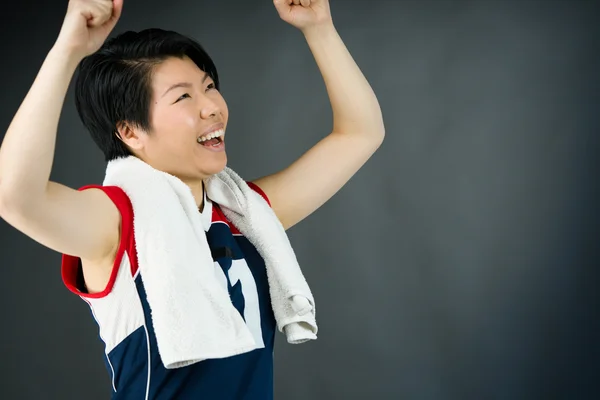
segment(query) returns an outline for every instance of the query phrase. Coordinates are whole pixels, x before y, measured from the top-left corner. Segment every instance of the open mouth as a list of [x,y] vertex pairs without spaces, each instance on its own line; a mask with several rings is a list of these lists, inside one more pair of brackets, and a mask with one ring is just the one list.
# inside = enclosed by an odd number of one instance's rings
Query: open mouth
[[200,144],[206,147],[217,147],[221,145],[223,141],[224,131],[225,130],[218,130],[198,138],[197,141]]

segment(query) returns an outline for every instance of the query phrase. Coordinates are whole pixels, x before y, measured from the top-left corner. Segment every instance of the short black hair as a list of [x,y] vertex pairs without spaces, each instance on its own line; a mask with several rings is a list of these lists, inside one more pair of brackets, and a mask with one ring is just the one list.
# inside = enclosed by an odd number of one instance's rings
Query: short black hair
[[215,83],[215,87],[219,90],[219,82],[216,68],[211,58],[199,43],[188,37],[176,32],[153,28],[137,32],[127,31],[106,41],[99,50],[83,59],[78,66],[75,87],[75,101],[78,114],[94,141],[104,154],[106,162],[131,155],[130,149],[116,136],[118,122],[126,122],[147,131],[151,130],[149,114],[152,93],[151,82],[153,68],[170,57],[189,57],[198,67],[209,75]]

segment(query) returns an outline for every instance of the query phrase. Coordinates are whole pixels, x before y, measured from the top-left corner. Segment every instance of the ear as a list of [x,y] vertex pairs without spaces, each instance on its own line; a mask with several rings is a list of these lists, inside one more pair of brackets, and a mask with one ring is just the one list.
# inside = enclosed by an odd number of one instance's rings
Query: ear
[[126,145],[133,150],[138,150],[142,148],[144,144],[145,133],[140,129],[135,127],[128,123],[124,122],[120,122],[116,124],[117,131],[116,129],[115,135]]

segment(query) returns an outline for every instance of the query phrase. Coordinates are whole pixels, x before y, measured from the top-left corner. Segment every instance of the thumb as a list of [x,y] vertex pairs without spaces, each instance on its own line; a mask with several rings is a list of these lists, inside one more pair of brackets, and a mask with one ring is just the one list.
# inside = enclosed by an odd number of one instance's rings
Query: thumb
[[103,24],[101,28],[106,31],[106,35],[108,35],[116,25],[121,15],[123,6],[123,0],[113,0],[113,5],[112,14],[110,18]]
[[290,10],[292,2],[292,0],[273,0],[274,5],[279,13],[281,14],[282,13]]
[[114,18],[116,24],[116,22],[120,17],[122,12],[123,6],[123,1],[125,0],[113,0],[113,11],[111,19],[111,22]]

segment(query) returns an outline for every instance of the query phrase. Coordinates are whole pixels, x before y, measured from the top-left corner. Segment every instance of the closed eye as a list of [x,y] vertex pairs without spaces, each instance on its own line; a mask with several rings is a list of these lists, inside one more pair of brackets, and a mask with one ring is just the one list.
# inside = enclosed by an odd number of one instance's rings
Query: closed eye
[[179,102],[179,101],[184,99],[186,98],[190,98],[191,96],[187,93],[185,93],[176,100],[175,103]]

